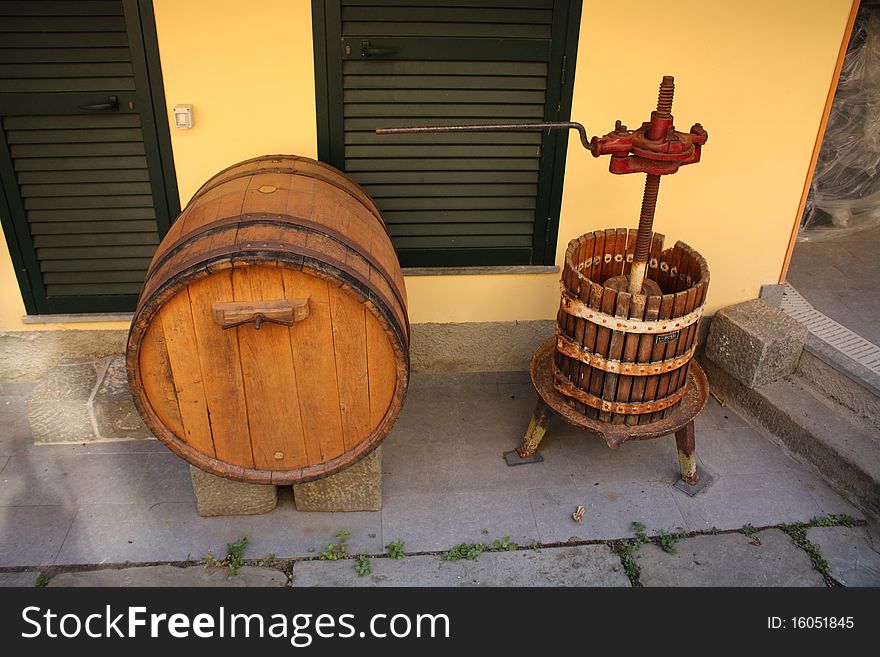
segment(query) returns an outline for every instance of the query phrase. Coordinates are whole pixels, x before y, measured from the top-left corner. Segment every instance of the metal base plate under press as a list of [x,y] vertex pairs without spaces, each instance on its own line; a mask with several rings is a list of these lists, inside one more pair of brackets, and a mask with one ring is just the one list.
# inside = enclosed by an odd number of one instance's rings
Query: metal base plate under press
[[704,469],[698,466],[697,471],[699,478],[698,482],[694,485],[690,485],[680,478],[674,483],[673,487],[692,497],[696,495],[701,491],[706,488],[714,482],[714,477]]
[[508,466],[525,465],[525,464],[540,463],[544,461],[543,457],[536,451],[532,456],[522,458],[515,449],[503,453],[504,460]]

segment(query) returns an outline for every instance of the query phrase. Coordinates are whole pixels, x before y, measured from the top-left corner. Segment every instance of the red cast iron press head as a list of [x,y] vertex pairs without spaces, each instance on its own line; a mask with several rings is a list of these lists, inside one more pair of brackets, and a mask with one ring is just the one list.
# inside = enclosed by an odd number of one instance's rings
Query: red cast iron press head
[[659,189],[660,176],[676,173],[681,166],[700,162],[701,149],[709,136],[699,123],[694,124],[688,133],[676,131],[671,111],[674,91],[674,77],[664,76],[660,86],[659,96],[656,110],[651,112],[650,119],[635,130],[630,130],[618,120],[614,130],[603,136],[589,139],[583,125],[576,122],[557,122],[381,128],[376,129],[377,134],[400,134],[446,132],[524,131],[577,130],[583,146],[595,156],[610,155],[609,171],[614,174],[647,173],[632,267],[629,277],[618,276],[606,282],[607,286],[634,294],[662,294],[656,284],[645,276],[652,235],[653,221]]

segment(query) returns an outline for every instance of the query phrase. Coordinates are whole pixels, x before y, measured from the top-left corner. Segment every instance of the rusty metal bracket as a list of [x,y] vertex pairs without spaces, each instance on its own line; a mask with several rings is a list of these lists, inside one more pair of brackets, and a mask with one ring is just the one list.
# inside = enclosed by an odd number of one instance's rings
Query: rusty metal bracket
[[[611,373],[630,376],[649,376],[669,372],[678,369],[692,358],[697,348],[697,343],[684,353],[677,357],[665,360],[646,363],[633,363],[610,359],[589,351],[557,330],[557,352],[598,369]],[[664,335],[660,333],[659,338]]]
[[649,402],[627,403],[608,401],[585,391],[575,386],[557,367],[553,362],[554,386],[558,392],[565,396],[576,400],[584,404],[601,411],[622,414],[639,415],[661,411],[674,405],[684,396],[686,389],[686,384],[669,396]]
[[563,283],[561,283],[561,309],[566,313],[589,321],[595,324],[614,330],[645,334],[663,334],[683,329],[697,322],[702,317],[704,306],[700,306],[690,313],[679,317],[664,320],[646,321],[633,320],[604,313],[594,310],[582,301],[572,296]]

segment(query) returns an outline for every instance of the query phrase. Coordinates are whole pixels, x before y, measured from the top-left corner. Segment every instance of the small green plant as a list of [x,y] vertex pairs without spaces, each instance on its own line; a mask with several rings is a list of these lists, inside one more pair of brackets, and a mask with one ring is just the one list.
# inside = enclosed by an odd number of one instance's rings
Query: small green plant
[[485,550],[487,546],[481,543],[462,543],[455,546],[442,554],[443,559],[449,561],[457,561],[462,559],[471,560],[475,560]]
[[209,550],[206,555],[201,558],[200,562],[206,567],[219,567],[223,565],[223,562],[215,557],[212,550]]
[[227,567],[228,576],[236,576],[244,562],[243,554],[249,544],[249,540],[246,536],[226,545],[226,554],[223,559],[217,559],[212,550],[209,550],[206,555],[199,560],[205,567]]
[[646,534],[646,528],[643,523],[636,521],[631,523],[631,528],[635,534],[635,538],[617,540],[611,544],[612,551],[620,558],[626,574],[634,586],[640,586],[639,580],[640,570],[635,560],[634,556],[640,549],[649,540]]
[[227,567],[229,576],[237,576],[243,563],[243,555],[249,543],[249,539],[245,536],[233,542],[227,544],[226,549],[227,554],[226,559]]
[[318,560],[337,560],[347,558],[348,556],[347,540],[350,535],[349,531],[342,529],[335,535],[336,543],[330,542],[324,551],[318,554]]
[[676,554],[677,550],[675,546],[681,535],[674,533],[669,534],[662,530],[660,530],[658,537],[658,541],[662,550],[670,554]]
[[755,537],[758,531],[752,524],[747,524],[742,527],[740,531],[745,535],[751,538]]
[[846,527],[854,527],[857,523],[856,519],[846,514],[831,514],[830,517],[834,519],[837,523]]
[[35,587],[42,588],[47,586],[49,582],[49,578],[44,574],[40,573],[36,578],[34,585]]
[[830,514],[826,516],[814,517],[807,525],[815,527],[825,527],[838,526],[853,527],[857,522],[855,519],[848,515],[844,514]]
[[514,551],[518,549],[518,544],[511,540],[510,536],[504,536],[502,540],[496,539],[492,542],[491,551]]
[[539,551],[541,543],[537,540],[533,540],[529,545],[529,549],[536,551]]
[[721,533],[721,530],[714,526],[707,532],[712,535],[717,535]]
[[371,574],[371,565],[369,559],[365,553],[358,553],[355,558],[355,570],[358,576],[365,576]]
[[265,555],[257,562],[260,567],[266,567],[272,565],[276,559],[276,555],[273,553],[269,553]]
[[819,547],[807,539],[807,529],[812,525],[801,523],[796,523],[789,525],[780,525],[779,528],[789,535],[795,544],[807,553],[815,569],[825,576],[829,578],[829,567],[828,563],[822,555]]
[[385,546],[389,557],[394,559],[401,560],[405,558],[404,547],[404,541],[398,538],[391,542]]
[[646,533],[646,526],[642,523],[638,521],[631,522],[631,527],[635,535],[636,539],[640,541],[640,545],[649,542]]

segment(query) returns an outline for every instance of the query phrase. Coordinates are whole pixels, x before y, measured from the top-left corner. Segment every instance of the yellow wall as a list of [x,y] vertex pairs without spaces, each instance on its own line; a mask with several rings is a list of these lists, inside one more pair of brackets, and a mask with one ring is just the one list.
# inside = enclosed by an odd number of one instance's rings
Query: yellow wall
[[[671,241],[683,238],[707,258],[712,274],[708,311],[757,296],[761,283],[776,283],[796,214],[820,120],[852,2],[848,0],[742,0],[735,2],[667,0],[662,9],[669,18],[669,43],[657,48],[663,38],[646,35],[640,46],[637,26],[622,40],[620,27],[638,25],[626,17],[650,16],[657,2],[632,0],[624,5],[615,0],[584,0],[572,115],[593,134],[610,131],[616,118],[633,127],[649,117],[662,74],[675,74],[677,87],[674,108],[680,130],[700,120],[710,133],[702,162],[663,180],[655,227]],[[167,104],[193,103],[195,127],[188,131],[172,129],[172,141],[182,203],[211,175],[235,161],[273,151],[316,156],[314,77],[309,0],[193,0],[187,3],[154,0]],[[554,317],[558,301],[558,275],[408,276],[407,283],[412,323],[548,319]],[[570,239],[590,230],[636,225],[644,176],[613,176],[607,172],[607,158],[596,161],[571,138],[563,199],[556,264]],[[20,323],[23,308],[7,254],[0,254],[0,330],[33,329]]]

